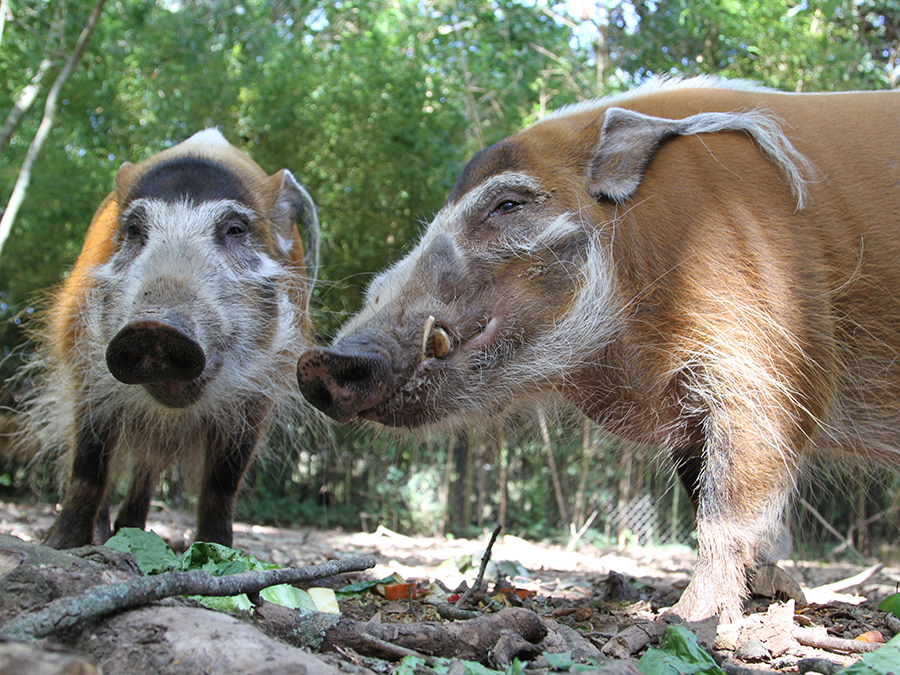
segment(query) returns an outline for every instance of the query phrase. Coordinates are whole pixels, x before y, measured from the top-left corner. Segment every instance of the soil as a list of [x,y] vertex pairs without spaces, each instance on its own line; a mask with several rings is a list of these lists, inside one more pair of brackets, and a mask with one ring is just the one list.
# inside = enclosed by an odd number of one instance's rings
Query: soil
[[[234,546],[262,560],[286,567],[304,567],[356,555],[374,554],[377,566],[365,572],[347,574],[316,584],[338,588],[349,582],[390,576],[417,583],[417,600],[390,600],[371,592],[341,602],[342,622],[349,641],[326,655],[308,647],[304,651],[261,633],[257,625],[169,600],[135,611],[122,612],[82,630],[29,645],[0,645],[0,673],[91,672],[153,673],[224,672],[209,664],[225,658],[218,666],[234,673],[283,673],[392,672],[401,652],[378,651],[382,658],[373,658],[370,646],[385,635],[400,635],[397,627],[387,632],[385,625],[430,621],[447,630],[442,641],[472,642],[468,637],[450,637],[452,624],[438,615],[432,602],[473,581],[491,533],[480,540],[404,536],[382,528],[372,533],[276,528],[236,523]],[[498,574],[513,592],[497,594],[504,606],[516,608],[522,616],[503,615],[509,620],[536,615],[549,630],[546,639],[534,638],[542,651],[568,651],[581,660],[625,659],[619,666],[628,666],[658,639],[670,619],[662,619],[657,610],[675,602],[690,578],[695,558],[689,549],[602,549],[579,545],[572,553],[559,546],[534,543],[509,535],[497,539],[485,577],[493,594]],[[775,602],[767,598],[753,598],[743,621],[731,626],[717,626],[714,621],[692,627],[700,642],[733,674],[744,668],[769,672],[796,672],[802,659],[818,658],[843,667],[859,657],[831,646],[808,646],[815,628],[833,638],[854,639],[864,634],[888,641],[900,628],[875,607],[900,584],[900,568],[887,566],[874,570],[865,566],[792,560],[780,565],[801,587],[807,602]],[[55,519],[51,505],[0,503],[0,533],[36,545]],[[148,526],[179,551],[191,540],[193,516],[155,505]],[[513,646],[511,654],[527,655],[536,672],[546,672],[549,665],[532,644]],[[34,664],[63,661],[74,658],[84,669],[41,670]],[[96,583],[110,583],[112,571],[92,568],[79,571],[81,581],[97,573]],[[427,625],[412,626],[420,645]],[[847,587],[835,583],[862,574]],[[11,619],[8,605],[0,623]],[[17,671],[9,663],[28,664]],[[493,644],[487,652],[503,650]],[[7,572],[0,563],[0,578]]]

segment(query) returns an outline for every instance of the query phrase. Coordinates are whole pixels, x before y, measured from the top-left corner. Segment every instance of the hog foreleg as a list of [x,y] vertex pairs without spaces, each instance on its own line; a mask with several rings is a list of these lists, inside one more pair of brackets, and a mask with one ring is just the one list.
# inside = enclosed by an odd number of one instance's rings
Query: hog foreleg
[[214,428],[209,431],[205,468],[198,509],[196,541],[214,542],[227,546],[232,544],[232,525],[235,499],[242,477],[252,458],[263,430],[262,426],[270,407],[266,402],[254,401],[247,404],[240,417],[234,423],[241,426],[232,432]]
[[[59,549],[72,548],[91,544],[94,534],[94,526],[105,503],[110,461],[115,444],[115,433],[109,425],[96,423],[88,414],[82,416],[77,435],[70,476],[60,514],[44,541],[46,545]],[[108,532],[109,525],[107,516],[106,524],[100,522],[100,528]]]
[[[798,471],[796,459],[790,451],[789,433],[769,435],[781,425],[791,425],[793,421],[776,415],[763,420],[735,412],[722,421],[722,434],[718,437],[715,428],[706,446],[706,455],[701,472],[696,478],[698,487],[696,504],[698,547],[698,560],[694,576],[673,611],[689,621],[718,614],[722,622],[729,623],[741,617],[743,601],[747,595],[746,574],[753,566],[761,546],[778,532],[787,498],[791,491]],[[692,473],[689,467],[696,466],[696,458],[684,466],[683,478]]]
[[115,532],[125,527],[133,527],[143,529],[146,525],[151,499],[158,480],[158,470],[148,462],[144,462],[135,467],[126,497],[119,509],[115,524]]

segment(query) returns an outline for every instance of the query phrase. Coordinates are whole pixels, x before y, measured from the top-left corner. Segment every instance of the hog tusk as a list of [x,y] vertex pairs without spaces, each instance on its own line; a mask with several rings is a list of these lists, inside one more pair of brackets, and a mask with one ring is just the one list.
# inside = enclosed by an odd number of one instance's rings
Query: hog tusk
[[449,337],[445,331],[438,326],[434,331],[433,351],[435,357],[442,358],[448,354],[450,350],[450,344]]
[[421,345],[421,356],[422,360],[427,359],[427,348],[428,342],[431,336],[432,329],[436,320],[433,315],[429,315],[424,324]]

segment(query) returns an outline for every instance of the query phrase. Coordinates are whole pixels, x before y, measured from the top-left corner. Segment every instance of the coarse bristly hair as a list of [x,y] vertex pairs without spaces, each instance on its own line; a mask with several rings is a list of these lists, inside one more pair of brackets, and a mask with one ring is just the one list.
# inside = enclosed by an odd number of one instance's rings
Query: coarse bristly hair
[[[266,438],[277,432],[280,440],[296,443],[310,427],[322,427],[322,418],[305,400],[296,388],[296,364],[300,354],[309,347],[305,311],[310,279],[300,278],[280,263],[264,255],[259,265],[211,266],[203,250],[187,252],[188,244],[171,251],[168,269],[190,268],[199,317],[207,317],[209,325],[198,326],[221,351],[224,363],[196,403],[184,408],[167,408],[156,401],[139,385],[122,384],[107,369],[105,352],[110,339],[128,319],[129,306],[142,283],[141,271],[117,267],[116,256],[90,270],[91,284],[74,319],[78,335],[85,337],[67,351],[54,343],[54,305],[62,301],[63,288],[51,297],[50,306],[39,315],[31,332],[37,347],[16,378],[34,386],[21,408],[18,444],[31,448],[37,470],[56,459],[58,475],[64,485],[81,411],[90,410],[90,419],[103,427],[112,423],[117,431],[115,454],[110,461],[115,473],[136,462],[160,471],[173,464],[181,465],[189,477],[198,479],[204,458],[202,451],[211,431],[223,437],[235,437],[254,424],[262,434],[256,453],[267,452]],[[278,310],[273,318],[255,308],[250,290],[263,284],[274,288]],[[248,399],[264,397],[272,406],[263,421],[246,419],[241,407]],[[225,339],[215,333],[224,329],[210,317],[225,317],[242,329]],[[198,211],[187,202],[170,208]],[[303,298],[302,308],[290,298]],[[191,226],[184,228],[189,238]]]

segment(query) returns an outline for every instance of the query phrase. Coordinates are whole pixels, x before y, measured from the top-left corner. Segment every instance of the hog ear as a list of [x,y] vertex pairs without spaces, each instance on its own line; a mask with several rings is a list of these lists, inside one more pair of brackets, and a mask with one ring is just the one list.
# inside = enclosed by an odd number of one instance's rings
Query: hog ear
[[136,174],[136,165],[125,160],[120,167],[115,178],[116,192],[119,196],[123,200],[128,193]]
[[684,121],[659,118],[620,108],[609,108],[605,113],[600,136],[600,140],[589,168],[588,191],[596,199],[609,199],[616,202],[622,202],[631,196],[637,188],[647,165],[661,143],[670,136],[684,133]]
[[307,191],[298,183],[289,170],[283,169],[271,178],[281,183],[272,210],[271,219],[280,243],[286,246],[285,253],[289,252],[292,246],[295,223],[305,236],[305,260],[307,275],[314,276],[318,270],[320,233],[315,204]]

